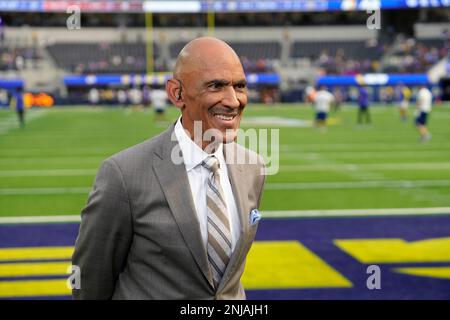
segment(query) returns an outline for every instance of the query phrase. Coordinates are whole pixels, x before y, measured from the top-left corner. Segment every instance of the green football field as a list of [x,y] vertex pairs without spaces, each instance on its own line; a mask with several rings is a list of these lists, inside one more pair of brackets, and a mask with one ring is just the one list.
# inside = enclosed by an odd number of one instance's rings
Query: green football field
[[[369,126],[356,126],[356,108],[347,105],[339,112],[330,114],[330,124],[327,131],[323,132],[311,127],[312,109],[305,105],[264,106],[258,105],[247,105],[242,125],[242,129],[257,128],[279,129],[279,163],[273,149],[266,149],[258,151],[268,154],[272,162],[268,164],[273,170],[279,167],[277,174],[268,176],[261,209],[266,211],[295,210],[450,207],[450,105],[435,106],[429,127],[434,136],[428,143],[420,143],[411,117],[407,122],[400,122],[397,108],[377,106],[371,108],[373,124]],[[62,107],[45,110],[32,110],[28,112],[26,128],[19,130],[15,114],[9,110],[0,110],[0,216],[21,216],[78,215],[85,203],[97,170],[102,160],[119,151],[154,136],[166,128],[170,122],[163,125],[154,123],[152,110],[134,111],[115,108]],[[167,115],[168,120],[173,121],[178,117],[178,110],[170,108]]]

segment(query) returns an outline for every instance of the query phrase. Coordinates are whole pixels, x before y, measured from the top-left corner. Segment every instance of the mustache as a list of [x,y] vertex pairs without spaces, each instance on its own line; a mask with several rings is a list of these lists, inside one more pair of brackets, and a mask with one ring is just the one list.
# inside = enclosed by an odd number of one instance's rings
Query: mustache
[[218,107],[213,107],[208,111],[213,114],[220,114],[230,116],[234,116],[238,115],[242,112],[243,108],[241,107],[236,108]]

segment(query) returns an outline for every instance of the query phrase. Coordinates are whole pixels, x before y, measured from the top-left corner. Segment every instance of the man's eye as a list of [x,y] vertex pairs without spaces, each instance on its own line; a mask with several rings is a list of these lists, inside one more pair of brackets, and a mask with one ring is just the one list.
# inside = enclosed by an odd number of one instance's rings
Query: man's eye
[[213,89],[221,89],[224,85],[221,83],[214,83],[209,86],[209,87]]
[[241,91],[246,89],[246,84],[242,83],[237,84],[235,85],[235,89],[240,90],[241,90]]

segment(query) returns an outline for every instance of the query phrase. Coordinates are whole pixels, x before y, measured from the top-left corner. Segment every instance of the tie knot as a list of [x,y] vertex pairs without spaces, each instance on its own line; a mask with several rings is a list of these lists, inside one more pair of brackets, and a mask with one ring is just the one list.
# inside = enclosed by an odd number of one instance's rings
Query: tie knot
[[220,167],[220,163],[218,159],[214,156],[210,156],[203,161],[202,165],[206,168],[211,171],[215,174],[218,170]]

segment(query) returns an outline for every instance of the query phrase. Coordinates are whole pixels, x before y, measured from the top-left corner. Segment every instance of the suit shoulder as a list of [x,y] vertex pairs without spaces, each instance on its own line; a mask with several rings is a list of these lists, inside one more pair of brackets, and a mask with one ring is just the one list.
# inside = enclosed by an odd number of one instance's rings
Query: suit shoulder
[[114,162],[120,167],[126,167],[132,163],[136,164],[142,162],[149,164],[152,160],[152,156],[153,152],[160,150],[166,139],[170,138],[170,133],[174,130],[170,127],[169,129],[156,136],[146,140],[140,143],[123,150],[107,158],[104,162],[110,161]]

